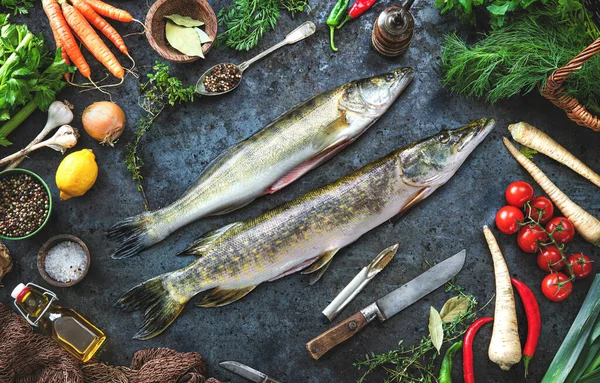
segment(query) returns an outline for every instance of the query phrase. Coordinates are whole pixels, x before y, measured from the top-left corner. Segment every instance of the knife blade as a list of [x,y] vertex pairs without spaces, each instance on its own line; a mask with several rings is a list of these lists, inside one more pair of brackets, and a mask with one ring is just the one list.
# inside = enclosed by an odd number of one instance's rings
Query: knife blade
[[263,373],[241,363],[233,361],[225,361],[218,364],[221,365],[220,366],[230,371],[251,381],[258,383],[281,383]]
[[354,335],[376,318],[382,322],[386,320],[440,287],[454,277],[463,267],[466,255],[466,249],[434,266],[409,282],[374,302],[306,344],[307,350],[312,357],[317,360],[331,349]]

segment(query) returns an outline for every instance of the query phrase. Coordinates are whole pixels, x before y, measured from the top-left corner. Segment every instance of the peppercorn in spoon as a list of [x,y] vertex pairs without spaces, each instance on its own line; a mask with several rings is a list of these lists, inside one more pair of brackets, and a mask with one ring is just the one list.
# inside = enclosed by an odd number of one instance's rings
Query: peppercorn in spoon
[[316,28],[313,22],[309,21],[304,23],[287,35],[284,40],[250,59],[238,65],[232,64],[219,64],[214,66],[205,72],[199,79],[196,86],[196,92],[203,96],[216,96],[224,94],[236,89],[241,82],[243,72],[253,63],[282,47],[286,45],[290,45],[302,40],[311,35],[315,32]]

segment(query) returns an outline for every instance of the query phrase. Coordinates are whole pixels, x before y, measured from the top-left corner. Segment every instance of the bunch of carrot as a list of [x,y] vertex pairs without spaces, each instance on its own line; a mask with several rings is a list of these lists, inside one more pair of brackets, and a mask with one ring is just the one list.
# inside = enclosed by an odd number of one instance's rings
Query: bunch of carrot
[[92,26],[93,25],[124,54],[133,60],[130,55],[123,39],[119,34],[103,17],[127,23],[135,20],[128,12],[110,5],[100,0],[70,0],[71,5],[65,0],[42,0],[43,8],[49,20],[56,43],[57,48],[62,48],[63,59],[68,63],[73,63],[84,77],[91,81],[91,70],[78,45],[76,36],[81,42],[93,55],[101,63],[116,77],[120,79],[124,78],[124,69],[114,55],[99,36]]

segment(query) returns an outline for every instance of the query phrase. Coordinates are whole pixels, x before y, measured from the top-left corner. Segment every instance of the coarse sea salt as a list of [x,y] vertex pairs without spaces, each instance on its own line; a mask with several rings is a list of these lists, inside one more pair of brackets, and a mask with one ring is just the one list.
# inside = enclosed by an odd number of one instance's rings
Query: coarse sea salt
[[45,263],[45,271],[51,278],[59,282],[67,283],[80,278],[86,268],[87,260],[86,254],[83,248],[77,243],[70,241],[65,241],[56,245],[49,250],[46,256]]

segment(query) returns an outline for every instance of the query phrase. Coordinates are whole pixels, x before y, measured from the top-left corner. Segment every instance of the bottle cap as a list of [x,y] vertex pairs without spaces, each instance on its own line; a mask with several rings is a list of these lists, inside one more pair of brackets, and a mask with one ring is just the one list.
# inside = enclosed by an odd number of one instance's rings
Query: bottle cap
[[11,297],[15,299],[19,296],[24,289],[26,289],[26,285],[22,283],[19,283],[13,290],[11,294]]

